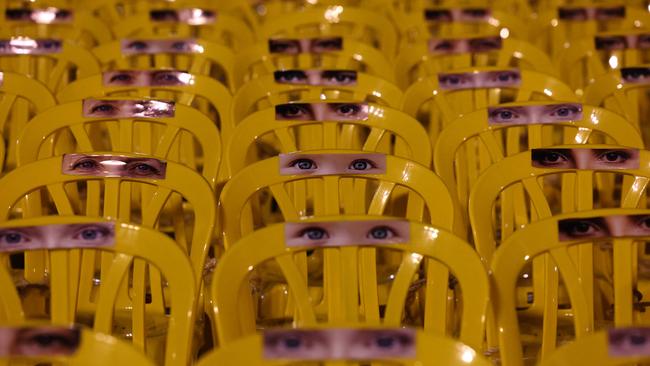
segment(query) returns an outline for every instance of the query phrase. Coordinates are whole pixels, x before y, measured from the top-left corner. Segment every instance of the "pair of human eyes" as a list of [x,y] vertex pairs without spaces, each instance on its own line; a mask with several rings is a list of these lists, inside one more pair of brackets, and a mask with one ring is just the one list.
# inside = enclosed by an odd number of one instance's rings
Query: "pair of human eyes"
[[179,21],[179,17],[176,11],[174,10],[168,9],[170,10],[151,10],[150,13],[150,19],[156,21]]
[[40,333],[36,333],[21,337],[20,342],[20,346],[27,349],[41,351],[46,351],[53,354],[64,353],[74,349],[78,344],[78,338],[71,335],[61,334],[53,332],[44,332]]
[[635,81],[650,78],[650,68],[625,68],[621,69],[622,80],[631,81]]
[[[472,76],[465,74],[447,74],[439,76],[439,83],[444,85],[453,86],[459,86],[468,84],[473,83],[475,79],[473,74]],[[513,82],[519,80],[519,74],[515,72],[496,72],[492,73],[488,73],[487,76],[488,81],[493,83],[497,82],[504,83],[508,83]]]
[[[313,110],[309,104],[286,104],[276,106],[277,113],[281,115],[282,117],[292,119],[309,118],[313,117]],[[343,117],[352,117],[361,112],[361,107],[357,104],[340,104],[332,103],[326,105],[337,115]]]
[[[149,42],[141,41],[134,41],[127,44],[126,48],[132,50],[139,51],[143,52],[149,49],[151,45]],[[190,49],[188,42],[184,41],[175,41],[170,44],[168,49],[172,51],[189,51]]]
[[[352,83],[356,81],[356,73],[352,72],[338,71],[322,71],[321,78],[323,83],[348,84]],[[294,83],[299,84],[307,83],[307,74],[303,71],[299,71],[287,71],[279,73],[278,81],[285,83]]]
[[[152,165],[142,161],[131,161],[126,163],[122,169],[134,176],[150,176],[160,174],[160,170]],[[103,170],[101,163],[93,159],[82,159],[72,164],[72,170],[88,173],[97,173]]]
[[[347,344],[348,348],[347,355],[353,355],[358,352],[364,355],[371,354],[379,358],[386,352],[395,353],[413,346],[413,340],[408,336],[397,334],[392,334],[387,332],[378,334],[360,334],[356,336],[353,342]],[[290,356],[292,354],[308,356],[310,352],[329,349],[328,340],[322,337],[302,334],[288,334],[275,336],[265,341],[265,348],[279,354]]]
[[[498,108],[492,111],[489,116],[490,120],[494,122],[520,122],[527,121],[528,116],[524,108],[512,108],[504,107],[502,108]],[[561,105],[544,111],[540,118],[541,121],[546,117],[550,117],[555,120],[570,120],[578,115],[581,110],[577,106],[569,105]]]
[[[331,238],[331,234],[325,229],[320,227],[308,227],[299,232],[298,237],[314,241],[319,241],[326,240]],[[387,226],[382,225],[371,228],[366,234],[366,239],[379,240],[385,240],[394,238],[399,235],[391,228]]]
[[601,37],[597,39],[597,44],[598,48],[607,49],[612,49],[627,48],[627,39],[623,36],[616,36],[612,37]]
[[[85,226],[74,231],[69,237],[70,239],[80,241],[85,241],[85,242],[102,240],[110,235],[110,229],[102,226],[94,225]],[[20,245],[30,243],[36,239],[27,233],[19,230],[2,230],[0,233],[0,244],[7,245]]]
[[[574,160],[569,151],[536,151],[533,155],[533,159],[545,166],[556,166],[573,165]],[[602,152],[598,152],[595,157],[598,162],[606,164],[619,164],[625,162],[631,158],[630,154],[626,151],[622,150],[607,150]]]
[[469,48],[471,52],[477,52],[488,51],[497,49],[501,47],[501,39],[481,38],[476,39],[472,39],[468,40]]
[[[372,169],[378,166],[372,161],[368,159],[355,159],[348,165],[347,169],[354,171],[364,171]],[[308,170],[313,171],[319,169],[318,165],[315,161],[311,159],[302,158],[291,162],[288,166],[301,170]]]
[[[151,85],[165,85],[181,83],[178,77],[175,73],[170,72],[159,72],[151,74]],[[127,84],[133,83],[136,79],[137,75],[130,73],[118,73],[110,77],[110,83]]]
[[334,39],[318,39],[312,40],[311,44],[311,48],[312,52],[319,52],[335,50],[340,50],[342,47],[342,43],[341,39],[338,38]]
[[[584,237],[602,237],[610,235],[606,227],[603,222],[595,220],[573,219],[563,220],[560,224],[560,230],[564,233],[568,234],[571,237],[577,238]],[[650,230],[650,216],[641,216],[643,217],[634,218],[634,224],[635,226],[645,230]]]

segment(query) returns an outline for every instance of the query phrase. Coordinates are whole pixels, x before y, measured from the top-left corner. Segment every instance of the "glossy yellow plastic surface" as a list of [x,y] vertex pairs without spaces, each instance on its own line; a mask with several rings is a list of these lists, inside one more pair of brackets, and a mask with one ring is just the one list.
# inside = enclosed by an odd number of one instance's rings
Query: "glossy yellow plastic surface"
[[[39,189],[47,193],[44,197],[28,194],[22,217],[29,217],[51,215],[85,215],[91,217],[102,217],[113,218],[128,222],[137,221],[146,227],[157,227],[162,216],[168,216],[164,225],[172,225],[175,239],[179,247],[183,249],[191,259],[192,267],[198,275],[202,273],[207,251],[212,239],[216,213],[214,195],[210,186],[199,174],[184,166],[170,161],[167,162],[165,179],[96,177],[80,175],[66,175],[62,173],[62,157],[53,157],[26,164],[4,176],[0,181],[0,221],[7,221],[25,195]],[[83,201],[78,194],[69,184],[84,181],[85,195]],[[194,214],[190,225],[184,221],[184,216],[190,212],[184,212],[182,205],[184,200]],[[26,271],[27,280],[42,281],[43,272],[33,272]],[[44,263],[35,258],[33,263],[26,261],[26,268],[43,266]],[[55,207],[41,206],[41,198],[50,198]],[[120,156],[143,157],[143,155],[119,153]],[[136,208],[139,212],[138,217],[134,217]],[[166,210],[170,210],[170,214],[162,215]],[[201,281],[201,276],[197,275],[197,281]]]
[[179,104],[190,105],[199,110],[215,121],[222,134],[227,136],[231,133],[233,126],[231,115],[232,97],[228,88],[223,84],[205,75],[193,75],[188,84],[143,87],[128,85],[113,85],[107,86],[103,84],[103,79],[101,73],[89,77],[77,80],[63,88],[56,96],[59,103],[64,103],[92,97],[111,96],[136,96],[159,97],[165,99],[174,99]]
[[378,49],[391,60],[397,49],[397,33],[392,23],[380,13],[361,8],[339,5],[330,6],[289,13],[267,19],[258,33],[259,39],[298,37],[342,36],[349,40],[365,43]]
[[[9,72],[2,72],[2,83],[0,83],[0,116],[4,116],[0,121],[0,129],[4,138],[8,143],[6,147],[7,151],[6,161],[0,159],[0,166],[3,162],[7,170],[13,169],[16,165],[16,141],[19,135],[27,123],[34,115],[42,112],[56,105],[56,101],[45,85],[31,78],[20,74]],[[0,172],[5,172],[1,168]]]
[[5,71],[9,71],[29,76],[45,84],[50,91],[55,94],[67,84],[79,78],[82,78],[99,73],[100,69],[98,62],[91,52],[70,40],[63,40],[61,52],[48,54],[34,55],[27,54],[13,55],[4,55],[0,56],[0,67]]
[[[279,160],[277,156],[254,163],[234,175],[226,184],[220,196],[220,204],[224,242],[227,249],[244,236],[253,231],[253,218],[251,212],[246,209],[252,196],[262,189],[267,190],[276,201],[284,221],[297,220],[307,215],[306,183],[314,180],[314,191],[313,209],[314,215],[364,214],[372,216],[383,215],[391,204],[391,198],[406,190],[409,194],[404,217],[412,221],[427,222],[447,230],[460,229],[458,219],[460,215],[456,203],[441,179],[426,167],[409,160],[386,155],[387,169],[385,174],[361,174],[316,176],[298,175],[281,175]],[[308,153],[325,153],[332,154],[351,153],[364,153],[356,150],[315,150]]]
[[[78,349],[72,356],[61,356],[15,357],[9,358],[0,356],[0,365],[34,366],[46,364],[58,365],[75,366],[97,365],[100,366],[129,365],[138,366],[154,366],[155,364],[142,353],[131,345],[108,334],[93,331],[93,330],[81,327],[80,342]],[[18,324],[4,324],[0,327],[14,326],[18,328],[25,327],[32,327],[47,326],[47,324],[36,322],[22,322]]]
[[[570,299],[575,336],[578,341],[587,334],[594,332],[595,322],[594,306],[595,298],[593,288],[585,291],[584,282],[593,283],[595,274],[593,269],[585,272],[572,256],[572,248],[581,243],[591,248],[592,239],[587,238],[565,241],[559,241],[558,220],[611,215],[649,215],[650,211],[643,209],[601,209],[583,211],[576,213],[558,215],[529,224],[517,231],[501,245],[495,254],[491,267],[494,287],[493,291],[499,335],[501,359],[504,366],[523,365],[520,333],[516,307],[515,285],[523,267],[539,255],[548,254],[556,273],[560,275]],[[633,254],[638,251],[632,242],[648,240],[647,236],[643,236],[639,239],[612,239],[614,268],[614,326],[630,326],[634,324],[633,289],[637,280],[632,268],[635,266]],[[548,323],[554,323],[542,343],[541,361],[545,361],[556,347],[557,331],[558,304],[550,302],[546,304],[544,315],[545,329]],[[591,358],[584,355],[581,365]]]
[[[577,103],[578,99],[569,87],[561,81],[549,75],[529,70],[518,69],[520,74],[519,85],[515,87],[462,89],[456,90],[441,88],[438,74],[419,79],[405,91],[401,109],[409,115],[419,118],[428,128],[432,143],[435,144],[441,131],[447,127],[457,118],[473,111],[509,101],[515,101],[520,102],[532,100],[553,100]],[[472,68],[455,69],[448,71],[455,73],[470,73],[508,70],[502,67],[476,67]],[[428,116],[428,120],[418,115],[423,112]]]
[[[376,244],[360,247],[325,248],[325,270],[323,274],[323,285],[326,289],[327,323],[342,321],[372,325],[401,326],[407,293],[421,264],[431,260],[443,264],[457,279],[464,295],[459,339],[476,349],[482,349],[486,312],[489,295],[487,274],[471,246],[447,231],[418,223],[410,222],[410,242],[402,244]],[[287,282],[290,295],[294,301],[297,312],[293,321],[296,326],[307,327],[322,323],[323,319],[317,320],[314,301],[309,296],[307,282],[293,257],[297,254],[311,248],[287,247],[285,243],[285,224],[277,224],[257,231],[243,238],[225,253],[216,269],[211,285],[215,316],[220,341],[224,344],[255,332],[255,313],[244,314],[245,309],[241,304],[251,302],[240,298],[242,285],[248,285],[249,271],[264,261],[273,260],[280,266]],[[436,272],[431,265],[426,273],[426,288],[424,318],[424,328],[434,333],[442,335],[446,334],[446,307],[448,283],[447,272]],[[380,315],[377,291],[377,282],[374,256],[369,260],[363,255],[372,248],[396,250],[405,253],[391,287],[383,316]],[[308,221],[349,221],[374,219],[367,216],[335,216],[313,218]]]
[[266,107],[298,100],[315,100],[319,99],[334,100],[343,99],[373,102],[395,108],[400,108],[403,96],[402,91],[395,85],[380,77],[358,71],[356,85],[338,85],[316,86],[276,83],[272,74],[259,77],[249,81],[239,88],[233,99],[232,111],[234,124],[237,124],[250,114]]
[[[368,120],[348,121],[304,121],[296,120],[276,121],[275,108],[268,108],[250,115],[237,126],[224,152],[224,161],[230,177],[255,160],[259,160],[258,156],[251,157],[250,150],[253,145],[260,144],[260,139],[265,144],[277,147],[279,153],[321,149],[358,149],[366,151],[379,151],[410,159],[425,166],[430,166],[432,149],[424,129],[417,121],[397,110],[370,103]],[[265,155],[269,154],[270,147],[264,151]],[[302,127],[311,129],[301,131]],[[273,138],[264,138],[270,134]],[[318,136],[315,142],[312,136]],[[391,141],[394,135],[396,142]]]
[[[64,151],[58,150],[55,154],[79,152],[108,151],[143,154],[181,163],[201,174],[214,189],[218,175],[221,153],[221,146],[219,132],[211,120],[198,110],[176,103],[174,117],[147,118],[82,117],[82,100],[58,105],[39,114],[27,124],[17,142],[19,166],[41,158],[53,156],[51,148],[47,142],[54,136],[67,132],[72,135],[72,140]],[[202,155],[197,155],[196,148],[200,149]],[[107,136],[100,141],[97,136]]]
[[235,68],[235,74],[236,86],[241,87],[244,83],[261,76],[271,74],[274,70],[295,69],[352,69],[380,77],[390,82],[394,81],[394,74],[393,67],[388,58],[378,50],[369,45],[346,38],[343,41],[343,47],[342,51],[319,54],[308,54],[304,53],[295,55],[274,54],[269,52],[268,40],[264,40],[239,52],[236,59]]
[[[81,294],[88,294],[83,288],[88,287],[93,288],[95,305],[93,329],[98,332],[111,334],[115,331],[114,327],[125,315],[120,311],[118,301],[120,292],[129,289],[131,301],[128,314],[133,344],[143,350],[148,328],[152,328],[153,315],[159,315],[158,323],[164,319],[166,336],[164,365],[186,365],[189,359],[195,313],[195,301],[197,294],[194,277],[190,263],[182,248],[162,234],[150,229],[126,223],[115,223],[115,245],[91,250],[66,249],[62,250],[48,250],[46,254],[49,266],[49,318],[53,324],[73,324],[79,314],[77,302]],[[0,284],[4,293],[0,300],[0,319],[4,319],[3,323],[20,323],[28,316],[22,307],[20,297],[7,267],[1,266],[0,271]],[[0,228],[23,226],[107,222],[98,218],[76,216],[72,217],[58,217],[11,220],[0,224]],[[84,266],[95,266],[95,252],[103,253],[99,287],[94,285],[93,276],[87,277],[82,275]],[[165,315],[165,308],[160,308],[150,314],[146,311],[151,307],[163,307],[162,294],[164,284],[162,277],[166,283],[165,291],[171,305],[169,315]],[[149,264],[159,271],[145,282],[145,264]],[[149,305],[145,300],[147,289],[155,300]],[[8,254],[2,254],[4,261]]]
[[[583,119],[572,122],[561,122],[550,124],[540,124],[518,125],[507,124],[501,125],[488,123],[488,109],[483,109],[470,113],[454,121],[441,132],[434,151],[435,171],[453,192],[457,192],[462,207],[467,208],[470,191],[483,171],[504,158],[530,149],[566,143],[585,144],[593,143],[593,135],[607,136],[614,143],[623,146],[643,148],[643,141],[634,126],[618,114],[600,108],[582,105]],[[543,105],[548,102],[503,103],[502,107]],[[527,136],[526,143],[520,141]],[[505,142],[502,136],[506,136]]]
[[[528,42],[511,38],[502,39],[502,49],[494,51],[474,54],[468,53],[445,55],[435,55],[430,52],[426,41],[414,44],[401,49],[394,64],[400,65],[396,70],[397,85],[405,89],[420,78],[436,74],[442,71],[461,68],[491,66],[504,67],[518,67],[522,69],[528,69],[554,76],[558,74],[555,66],[544,52]],[[463,38],[472,38],[484,36],[495,36],[490,32],[489,35],[467,34],[448,38],[454,39]]]
[[[156,54],[144,54],[126,55],[122,53],[120,40],[101,45],[91,50],[104,70],[139,69],[160,68],[172,68],[188,72],[197,75],[208,75],[218,80],[227,86],[230,90],[234,91],[234,80],[233,68],[235,61],[233,51],[226,46],[200,39],[193,39],[201,52],[177,54],[160,53]],[[179,37],[149,36],[151,37],[135,37],[135,39],[154,40],[175,39]]]
[[[441,365],[452,366],[488,366],[492,364],[470,347],[452,339],[435,335],[428,332],[419,330],[416,334],[416,358],[412,360],[402,360],[379,361],[372,362],[373,365],[388,362],[392,365],[415,366],[437,366]],[[226,365],[269,366],[298,365],[300,361],[265,360],[263,356],[263,340],[261,335],[257,334],[249,336],[228,344],[206,355],[198,361],[197,366]],[[322,361],[318,363],[327,366],[354,365],[366,364],[368,362]]]

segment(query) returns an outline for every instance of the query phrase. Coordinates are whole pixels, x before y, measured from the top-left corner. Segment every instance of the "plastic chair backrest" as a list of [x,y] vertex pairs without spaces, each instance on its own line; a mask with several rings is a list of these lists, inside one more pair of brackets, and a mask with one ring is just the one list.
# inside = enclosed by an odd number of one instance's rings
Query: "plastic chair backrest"
[[[159,69],[166,68],[171,68],[188,72],[195,75],[206,75],[214,78],[226,85],[230,90],[234,91],[234,78],[233,69],[235,62],[233,51],[225,46],[201,39],[172,37],[149,36],[145,38],[134,37],[131,41],[142,41],[148,47],[147,42],[176,40],[185,46],[190,46],[193,50],[178,52],[164,52],[151,54],[138,51],[133,54],[124,54],[122,48],[122,43],[128,48],[128,40],[124,39],[115,41],[96,47],[92,51],[104,70],[148,69],[153,68]],[[188,43],[193,41],[193,45]]]
[[238,53],[235,65],[235,75],[236,85],[240,87],[247,82],[263,75],[272,74],[275,70],[296,69],[352,69],[383,78],[389,82],[394,82],[394,73],[392,64],[381,52],[366,44],[349,39],[344,39],[341,51],[318,54],[309,54],[305,53],[293,55],[270,53],[268,39],[245,49]]
[[[582,105],[582,119],[569,122],[558,122],[550,124],[535,123],[526,125],[508,124],[501,125],[488,123],[489,111],[486,109],[475,111],[457,119],[442,131],[434,150],[435,171],[453,192],[457,192],[462,207],[467,207],[470,191],[483,171],[507,156],[511,156],[530,149],[567,143],[578,144],[587,144],[605,136],[618,145],[640,148],[644,146],[639,134],[633,125],[617,114],[601,108]],[[525,103],[504,104],[502,107],[544,105],[544,102],[528,102]],[[520,141],[527,136],[526,142]]]
[[71,83],[61,90],[56,96],[59,103],[64,103],[92,97],[130,96],[157,97],[174,100],[179,104],[188,105],[200,110],[214,121],[222,134],[227,136],[231,133],[233,126],[231,115],[232,97],[228,88],[221,83],[205,75],[186,75],[192,78],[189,82],[176,85],[137,86],[133,85],[105,85],[101,73]]
[[[495,254],[491,269],[494,277],[497,325],[500,330],[499,335],[501,360],[506,366],[523,365],[521,342],[517,317],[517,308],[515,290],[516,283],[525,265],[540,255],[548,254],[556,270],[554,277],[561,276],[571,302],[575,337],[578,341],[586,335],[594,332],[595,326],[594,303],[597,290],[585,291],[583,281],[593,283],[596,268],[595,263],[590,271],[584,271],[573,259],[571,251],[587,244],[590,250],[593,241],[606,239],[609,234],[597,239],[590,237],[588,232],[572,227],[569,233],[580,233],[572,239],[561,240],[560,235],[560,221],[617,215],[640,215],[646,218],[650,213],[648,209],[601,209],[554,216],[529,224],[517,231],[501,245]],[[638,250],[633,242],[646,241],[650,234],[646,232],[634,238],[612,238],[613,258],[614,326],[633,326],[633,290],[637,280],[633,270],[636,265],[634,257]],[[542,364],[555,348],[557,340],[557,320],[554,319],[555,325],[549,329],[551,344],[542,344]],[[548,317],[555,318],[558,312],[557,303],[547,302],[544,314],[545,329]],[[588,224],[588,221],[576,221]],[[631,235],[625,232],[623,236]]]
[[[39,114],[26,125],[17,141],[18,162],[21,166],[39,159],[67,153],[80,152],[109,151],[123,153],[137,153],[178,162],[200,173],[214,189],[217,179],[221,155],[221,146],[219,132],[211,120],[199,111],[187,106],[176,104],[173,117],[152,118],[144,117],[121,118],[108,116],[104,117],[83,117],[83,101],[75,101],[55,106]],[[71,141],[67,141],[66,151],[53,151],[47,142],[64,133],[72,134]],[[201,153],[197,154],[197,147]]]
[[[433,261],[440,263],[454,275],[460,285],[464,297],[473,299],[462,304],[459,339],[476,349],[481,349],[484,337],[485,315],[489,299],[488,280],[482,264],[471,246],[449,232],[419,223],[409,222],[410,233],[408,243],[392,244],[379,243],[357,246],[328,247],[324,249],[325,261],[322,280],[325,291],[324,299],[320,300],[327,303],[326,319],[317,320],[315,308],[319,300],[311,300],[308,291],[308,280],[294,259],[297,254],[316,247],[291,247],[286,244],[285,224],[273,225],[255,232],[240,240],[225,253],[216,269],[211,286],[216,325],[219,332],[219,340],[225,344],[255,332],[255,313],[244,314],[241,304],[253,301],[241,299],[241,287],[247,285],[251,269],[271,259],[279,265],[296,308],[293,323],[300,327],[314,326],[318,323],[328,323],[344,321],[360,324],[399,326],[404,323],[406,298],[415,275],[423,262],[428,269]],[[426,273],[426,294],[422,294],[427,304],[423,306],[423,328],[435,334],[444,335],[449,333],[446,322],[448,281],[446,270],[442,274],[430,268]],[[402,259],[396,270],[384,312],[380,317],[377,287],[375,249],[401,252]],[[368,216],[313,217],[309,222],[350,221],[368,221]]]
[[[10,72],[3,72],[0,87],[0,130],[3,136],[3,140],[8,142],[6,146],[7,152],[7,160],[0,159],[0,165],[5,164],[5,169],[13,169],[16,165],[16,141],[19,135],[30,119],[34,116],[56,105],[56,101],[48,89],[41,83],[27,76]],[[1,168],[0,172],[5,172]]]
[[[420,78],[436,74],[442,71],[461,68],[493,66],[502,67],[518,67],[522,69],[529,69],[553,76],[558,74],[555,66],[544,52],[526,41],[510,38],[502,39],[502,44],[500,49],[487,52],[474,53],[444,54],[437,55],[430,52],[428,42],[423,42],[411,45],[401,50],[395,64],[400,66],[396,71],[397,85],[405,89]],[[469,35],[449,37],[451,39],[482,38],[477,35],[471,34]]]
[[259,37],[263,39],[278,37],[287,37],[306,36],[315,37],[325,35],[337,35],[373,46],[382,52],[388,59],[392,59],[397,49],[397,34],[394,26],[383,14],[365,9],[339,5],[331,6],[289,13],[266,20],[260,30]]
[[[418,330],[416,337],[417,357],[413,360],[399,360],[391,359],[390,363],[394,365],[415,366],[430,366],[437,365],[460,366],[472,365],[479,366],[489,366],[490,362],[485,359],[469,347],[457,341],[435,335],[425,331]],[[196,365],[201,366],[233,364],[256,366],[285,365],[295,365],[296,360],[265,360],[263,354],[263,340],[261,335],[255,334],[241,339],[218,348],[202,357]],[[341,361],[319,361],[324,365],[339,365]],[[353,365],[356,363],[346,362],[345,365]]]
[[60,52],[41,54],[24,54],[4,55],[0,56],[0,64],[4,71],[9,71],[29,76],[45,84],[50,91],[55,94],[66,85],[74,80],[96,74],[100,72],[100,68],[97,60],[90,51],[68,40],[62,41]]
[[355,85],[336,85],[318,86],[278,83],[272,75],[261,76],[247,82],[238,89],[233,99],[232,111],[234,124],[237,124],[247,116],[266,107],[290,102],[296,100],[310,100],[323,99],[332,100],[343,99],[373,102],[395,108],[399,108],[403,97],[402,92],[397,86],[380,77],[364,73],[357,72]]
[[[189,261],[182,248],[159,232],[130,224],[116,222],[114,228],[114,245],[81,250],[77,249],[50,249],[45,252],[49,265],[49,317],[53,324],[74,324],[79,314],[77,306],[78,290],[85,287],[93,288],[96,305],[94,315],[93,329],[101,333],[112,334],[116,323],[120,321],[114,314],[122,287],[131,291],[130,325],[134,344],[143,350],[147,330],[145,326],[146,308],[157,304],[159,314],[167,318],[165,365],[181,365],[189,361],[197,294],[194,277]],[[0,300],[1,318],[8,319],[13,323],[19,323],[28,316],[21,304],[19,295],[9,270],[6,266],[0,266],[0,280],[4,293]],[[0,229],[27,226],[79,224],[95,224],[110,221],[89,217],[76,216],[72,217],[54,217],[11,220],[0,225]],[[95,258],[90,255],[94,252],[113,254],[103,255],[99,286],[93,286],[93,277],[80,276],[81,267],[95,264]],[[144,261],[159,270],[158,276],[152,276],[149,282],[145,284],[144,271]],[[161,301],[164,282],[161,278],[168,284],[165,290],[171,305],[168,317]],[[147,286],[158,303],[145,304]],[[7,261],[8,254],[2,253],[3,261]],[[133,283],[128,282],[133,275]]]
[[[548,75],[534,71],[493,67],[477,67],[479,68],[455,69],[448,72],[452,74],[487,75],[503,72],[503,76],[510,79],[512,86],[484,86],[473,88],[467,88],[460,85],[446,85],[448,77],[442,73],[422,78],[415,82],[405,91],[402,106],[404,112],[419,119],[427,127],[433,144],[437,141],[439,134],[455,120],[461,116],[476,110],[507,102],[520,102],[532,100],[553,100],[577,103],[578,99],[569,87],[560,80]],[[442,77],[443,85],[439,85]]]
[[[146,357],[143,353],[127,343],[107,334],[93,331],[84,327],[60,326],[35,322],[27,322],[23,323],[2,326],[4,332],[11,332],[15,334],[25,330],[39,329],[37,335],[48,334],[45,329],[52,329],[55,335],[59,335],[62,329],[79,330],[79,343],[73,354],[69,356],[39,355],[26,355],[5,357],[0,354],[0,364],[8,363],[13,364],[19,363],[38,364],[46,363],[54,365],[81,366],[91,364],[101,366],[109,366],[117,364],[123,364],[145,366],[155,366],[154,362]],[[46,349],[50,345],[38,345]]]
[[[238,240],[253,231],[253,218],[246,209],[254,195],[263,190],[276,200],[283,221],[297,220],[308,215],[333,215],[346,214],[389,215],[396,209],[390,200],[405,190],[409,193],[405,211],[399,214],[413,221],[427,222],[450,231],[457,227],[459,214],[456,204],[443,182],[428,168],[406,159],[386,155],[386,174],[374,174],[324,175],[281,175],[279,157],[273,157],[252,164],[236,174],[227,182],[220,196],[220,206],[223,223],[222,227],[226,249]],[[357,150],[316,150],[308,153],[313,154],[336,154],[365,153]],[[311,180],[313,185],[314,193],[313,207],[307,207],[305,187]],[[259,220],[264,217],[255,217]]]
[[[146,227],[163,227],[173,225],[174,237],[179,246],[187,253],[197,274],[202,272],[209,245],[210,245],[216,220],[216,210],[212,190],[209,185],[199,174],[184,166],[173,162],[166,162],[165,179],[121,177],[95,177],[87,175],[67,175],[62,172],[62,157],[53,157],[26,164],[8,174],[0,180],[0,188],[3,193],[0,197],[0,221],[5,221],[14,216],[14,211],[25,195],[27,199],[22,211],[22,217],[83,215],[91,217],[102,217],[115,218],[125,222],[134,222]],[[36,282],[41,281],[43,273],[25,271],[26,280]],[[185,222],[189,205],[194,214],[190,223]],[[84,196],[73,189],[82,183],[85,189]],[[119,153],[120,156],[147,157],[142,155],[131,155]],[[41,202],[52,202],[53,206],[42,205]],[[43,196],[30,194],[40,192]],[[34,265],[42,263],[35,260]],[[197,275],[197,282],[202,279]],[[107,155],[118,155],[112,152]]]
[[[367,120],[336,121],[321,121],[277,120],[275,108],[268,108],[250,115],[237,125],[224,153],[224,161],[227,166],[229,177],[240,171],[251,162],[251,147],[258,145],[258,157],[262,154],[269,156],[271,148],[276,148],[278,153],[284,153],[320,149],[359,149],[365,151],[380,151],[412,160],[424,166],[430,166],[432,149],[423,127],[415,120],[397,110],[369,103],[369,111]],[[320,136],[316,142],[308,138],[311,136]],[[301,128],[310,128],[310,131],[300,131]]]
[[33,38],[58,38],[72,41],[80,45],[85,48],[91,48],[100,44],[108,42],[114,38],[110,28],[102,21],[94,16],[90,12],[71,8],[40,8],[36,6],[31,9],[48,10],[53,11],[60,10],[69,11],[71,14],[71,19],[67,21],[49,23],[35,23],[30,20],[17,20],[7,19],[6,14],[6,9],[29,9],[22,6],[18,7],[8,6],[6,2],[0,8],[0,33],[4,36],[23,36]]

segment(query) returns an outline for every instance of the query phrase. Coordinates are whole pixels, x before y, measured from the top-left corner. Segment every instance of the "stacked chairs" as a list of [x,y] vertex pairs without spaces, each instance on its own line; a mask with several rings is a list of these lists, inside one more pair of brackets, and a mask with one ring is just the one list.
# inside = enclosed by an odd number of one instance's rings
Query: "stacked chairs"
[[590,362],[596,365],[636,364],[648,360],[650,276],[648,190],[650,161],[647,87],[650,14],[645,3],[635,0],[613,2],[544,0],[450,1],[416,0],[181,0],[9,1],[0,4],[0,323],[0,364],[97,364],[121,362],[136,365],[272,365],[291,364],[360,365],[564,365]]

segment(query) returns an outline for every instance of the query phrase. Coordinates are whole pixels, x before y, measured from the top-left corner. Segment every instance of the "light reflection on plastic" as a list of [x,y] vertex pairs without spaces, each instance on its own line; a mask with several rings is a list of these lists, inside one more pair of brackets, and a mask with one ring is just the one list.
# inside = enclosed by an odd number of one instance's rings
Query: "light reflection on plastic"
[[544,89],[544,94],[550,97],[552,97],[553,94],[551,90],[547,89]]
[[363,61],[363,56],[359,54],[355,54],[351,57],[355,60],[360,62]]
[[106,160],[101,162],[102,165],[117,166],[121,166],[126,165],[126,162],[117,160]]
[[519,51],[515,51],[514,53],[513,51],[513,56],[516,58],[523,58],[523,54]]
[[17,38],[13,38],[9,41],[10,47],[15,54],[28,54],[32,53],[32,50],[37,48],[38,44],[36,40],[24,37],[19,37]]
[[178,75],[178,79],[182,84],[193,85],[195,84],[195,80],[193,75],[188,73],[179,73]]
[[530,258],[529,254],[528,256],[527,254],[524,258],[525,261],[528,261]]
[[613,69],[619,68],[618,67],[619,63],[618,58],[616,55],[613,55],[609,58],[608,62],[609,66]]
[[369,107],[369,114],[373,115],[379,118],[383,118],[384,116],[384,109],[382,108],[371,105]]
[[474,360],[475,356],[475,351],[468,347],[464,347],[464,348],[463,352],[461,356],[461,360],[466,363],[470,363]]
[[49,24],[56,20],[56,14],[59,9],[51,7],[43,10],[34,10],[32,13],[31,18],[34,22],[42,24]]
[[380,92],[376,91],[372,91],[372,95],[376,97],[381,98],[382,96],[382,94]]
[[487,19],[488,24],[489,24],[495,27],[497,27],[501,24],[500,23],[496,18],[491,17]]
[[340,15],[343,11],[344,10],[343,6],[338,5],[336,6],[332,6],[327,8],[324,14],[324,18],[329,22],[332,23],[336,23],[340,22]]
[[423,256],[417,253],[412,253],[411,255],[411,259],[414,264],[418,264],[422,260]]
[[591,115],[590,116],[591,123],[596,125],[599,124],[599,119],[595,111],[592,111]]
[[439,230],[435,228],[431,227],[426,227],[425,229],[429,238],[431,239],[435,239],[438,238],[439,234]]
[[618,89],[622,89],[623,87],[623,85],[619,83],[620,84],[617,84],[616,88]]
[[555,18],[550,21],[552,22],[550,22],[552,27],[557,27],[558,25],[559,24],[557,19]]
[[502,28],[499,33],[501,38],[503,39],[507,39],[509,36],[509,29],[507,28]]

